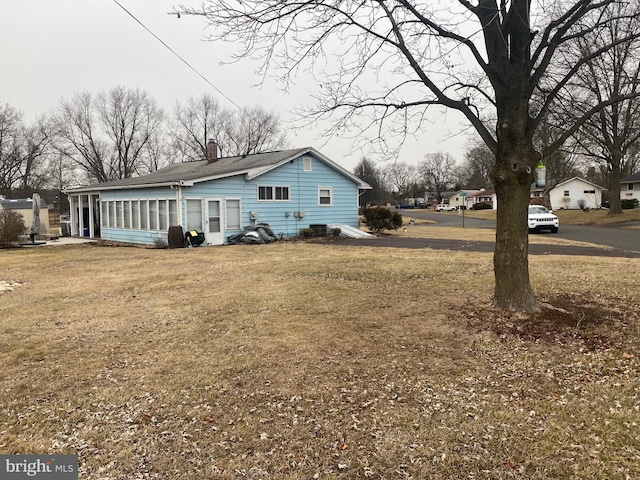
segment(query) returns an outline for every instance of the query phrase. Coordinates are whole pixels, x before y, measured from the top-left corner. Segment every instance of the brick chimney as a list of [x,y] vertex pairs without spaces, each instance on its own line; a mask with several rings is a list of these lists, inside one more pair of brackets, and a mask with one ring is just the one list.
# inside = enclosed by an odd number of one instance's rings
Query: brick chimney
[[206,151],[207,157],[207,163],[210,164],[216,162],[218,158],[218,146],[216,142],[212,139],[210,139],[207,143]]

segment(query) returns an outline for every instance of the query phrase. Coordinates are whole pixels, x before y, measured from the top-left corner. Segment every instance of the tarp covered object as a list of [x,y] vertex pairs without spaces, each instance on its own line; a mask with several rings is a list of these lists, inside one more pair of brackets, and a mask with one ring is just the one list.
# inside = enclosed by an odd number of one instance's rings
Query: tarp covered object
[[34,193],[32,199],[32,204],[33,220],[31,225],[30,232],[31,241],[34,241],[34,237],[39,234],[40,228],[40,196],[36,193]]
[[277,237],[271,229],[269,225],[263,223],[252,226],[245,227],[245,232],[229,237],[228,240],[229,244],[261,244],[270,243],[276,241]]

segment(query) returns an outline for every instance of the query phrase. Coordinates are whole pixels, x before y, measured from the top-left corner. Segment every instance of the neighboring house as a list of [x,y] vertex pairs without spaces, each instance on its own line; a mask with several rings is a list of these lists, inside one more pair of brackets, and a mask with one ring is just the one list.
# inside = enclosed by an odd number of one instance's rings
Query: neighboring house
[[[26,231],[25,233],[29,232],[33,219],[33,202],[31,198],[25,199],[10,199],[0,198],[0,209],[11,210],[18,212],[22,215]],[[40,202],[40,211],[39,215],[40,219],[40,229],[39,233],[43,235],[49,233],[49,206],[41,197]]]
[[552,209],[579,209],[584,207],[593,208],[600,208],[602,204],[602,192],[606,189],[596,184],[584,179],[578,177],[574,177],[556,185],[549,193],[551,206]]
[[68,189],[65,193],[69,196],[72,234],[140,244],[150,244],[167,239],[168,227],[181,226],[184,232],[195,230],[204,232],[206,245],[226,244],[228,237],[243,232],[245,227],[261,223],[268,223],[275,234],[286,238],[297,236],[301,229],[316,225],[343,224],[358,228],[358,200],[360,192],[371,187],[345,169],[310,147],[290,150],[224,158],[217,158],[217,146],[212,141],[208,146],[208,160],[174,164],[142,177],[123,179],[90,186]]
[[455,207],[466,206],[466,197],[471,193],[475,193],[475,190],[458,190],[452,194],[449,198],[449,205]]
[[631,200],[636,199],[640,202],[640,172],[631,175],[623,178],[620,183],[621,187],[620,196],[621,200]]
[[483,189],[479,190],[460,190],[454,193],[449,199],[449,204],[456,207],[464,205],[468,209],[472,209],[475,204],[484,203],[491,205],[493,209],[497,209],[496,194]]

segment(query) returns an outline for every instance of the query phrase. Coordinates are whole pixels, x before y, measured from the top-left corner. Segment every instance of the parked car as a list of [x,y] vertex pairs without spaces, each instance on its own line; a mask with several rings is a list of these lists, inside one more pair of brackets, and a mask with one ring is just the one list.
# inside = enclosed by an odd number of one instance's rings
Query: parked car
[[427,209],[431,206],[427,203],[425,203],[423,202],[418,204],[418,208],[423,209]]
[[435,211],[439,212],[442,211],[451,211],[456,210],[456,207],[446,204],[442,203],[444,204],[438,204],[435,209]]
[[553,214],[553,212],[545,207],[540,205],[530,205],[528,208],[528,223],[529,233],[537,232],[544,230],[548,230],[552,233],[557,233],[559,228],[559,221],[557,216]]
[[401,209],[414,209],[415,207],[414,205],[408,204],[400,204],[396,206],[398,207],[396,208]]

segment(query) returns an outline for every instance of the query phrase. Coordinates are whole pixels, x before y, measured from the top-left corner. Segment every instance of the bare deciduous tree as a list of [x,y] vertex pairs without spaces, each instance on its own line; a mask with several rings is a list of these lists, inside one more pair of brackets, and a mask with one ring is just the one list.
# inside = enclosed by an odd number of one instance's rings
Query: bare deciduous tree
[[57,121],[60,140],[58,144],[59,151],[82,169],[90,179],[101,182],[134,176],[144,164],[145,149],[152,140],[163,122],[163,112],[146,92],[117,87],[109,91],[100,93],[94,98],[87,92],[76,94],[69,100],[61,100]]
[[23,128],[23,113],[8,104],[0,104],[0,194],[9,195],[19,178],[22,161],[21,151]]
[[25,127],[23,131],[23,146],[22,157],[20,187],[23,191],[42,189],[48,185],[51,175],[49,164],[54,154],[54,150],[53,146],[56,138],[56,128],[52,117],[48,115],[43,115],[36,119],[33,125]]
[[247,155],[261,152],[277,150],[281,149],[287,146],[286,136],[282,130],[280,124],[280,119],[275,113],[266,111],[260,107],[253,107],[251,108],[246,108],[241,112],[237,112],[232,116],[225,132],[228,139],[231,151],[238,155]]
[[637,2],[628,4],[619,4],[605,14],[610,22],[602,29],[584,36],[577,41],[575,56],[582,57],[591,55],[596,51],[606,49],[604,53],[596,57],[587,64],[588,68],[578,73],[571,84],[575,87],[569,91],[570,97],[566,98],[563,118],[583,115],[595,104],[610,103],[613,98],[628,97],[620,103],[612,103],[585,122],[575,138],[580,148],[580,152],[593,162],[601,165],[607,174],[610,193],[610,215],[621,214],[620,181],[623,176],[634,173],[631,168],[637,161],[638,142],[640,141],[640,98],[634,95],[640,94],[640,39],[634,39],[621,43],[616,43],[617,39],[633,34],[638,28],[635,16],[640,9]]
[[420,175],[423,181],[430,191],[436,195],[438,202],[442,201],[443,193],[452,188],[457,179],[456,164],[454,159],[449,153],[438,152],[425,155],[425,159],[419,164],[418,169]]
[[11,195],[12,190],[16,190],[22,195],[30,195],[33,190],[44,187],[47,182],[48,172],[46,166],[49,157],[53,151],[52,144],[55,137],[55,130],[50,117],[46,115],[37,118],[32,125],[25,125],[22,112],[6,104],[0,106],[0,194]]
[[414,196],[413,187],[417,187],[417,170],[415,166],[401,161],[394,161],[382,167],[381,170],[382,177],[384,181],[388,186],[390,190],[398,194],[400,198],[412,197]]
[[402,0],[347,1],[341,0],[309,0],[294,2],[275,0],[245,0],[238,2],[207,0],[201,8],[179,8],[180,13],[201,15],[214,26],[217,38],[242,42],[241,55],[255,55],[263,60],[263,74],[273,65],[281,66],[285,81],[307,68],[315,73],[320,85],[316,118],[334,118],[334,132],[346,128],[373,125],[379,127],[377,139],[383,144],[416,131],[431,106],[452,109],[464,115],[496,157],[492,177],[498,200],[494,269],[495,275],[494,305],[501,308],[532,312],[538,308],[529,279],[527,212],[530,188],[537,163],[565,142],[589,117],[625,97],[614,97],[594,105],[581,116],[565,124],[561,134],[541,153],[533,144],[536,131],[550,109],[569,85],[569,81],[591,61],[617,44],[635,37],[636,33],[611,41],[585,56],[566,63],[564,55],[568,46],[588,33],[601,31],[611,20],[603,15],[617,0],[543,0],[534,3],[529,0],[459,0],[450,3]]
[[207,94],[198,97],[190,97],[184,105],[177,103],[174,108],[172,123],[169,130],[172,138],[172,145],[182,161],[192,161],[203,160],[207,158],[207,140],[214,140],[217,144],[223,155],[227,153],[223,140],[228,113],[223,109],[215,98]]
[[189,98],[186,105],[176,104],[170,130],[174,148],[183,161],[205,160],[208,140],[215,140],[222,156],[244,155],[280,149],[286,146],[286,138],[281,128],[278,116],[259,107],[247,108],[242,111],[232,111],[222,108],[216,99],[210,95],[206,94]]

